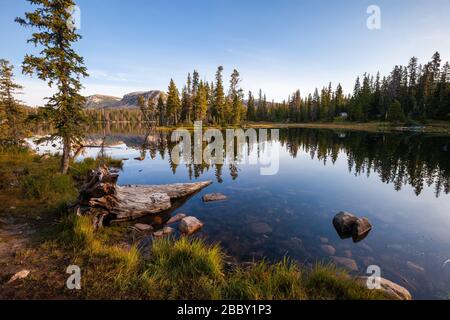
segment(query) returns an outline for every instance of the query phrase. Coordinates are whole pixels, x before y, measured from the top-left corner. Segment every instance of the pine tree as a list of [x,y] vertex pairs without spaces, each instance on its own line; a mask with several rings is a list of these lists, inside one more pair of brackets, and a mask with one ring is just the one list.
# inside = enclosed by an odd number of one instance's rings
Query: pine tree
[[408,65],[409,82],[408,85],[408,105],[409,105],[412,112],[412,116],[415,117],[418,115],[418,109],[416,96],[417,92],[418,72],[418,60],[416,57],[412,57]]
[[255,109],[255,101],[251,91],[250,90],[248,94],[247,111],[247,120],[250,121],[255,121],[256,110]]
[[377,73],[374,86],[374,91],[373,96],[372,103],[369,109],[369,119],[373,119],[380,115],[381,105],[382,101],[381,98],[381,81],[380,77],[381,77],[379,72],[377,72]]
[[181,109],[181,104],[178,90],[172,78],[168,89],[168,95],[166,105],[166,115],[169,119],[171,125],[173,125],[177,126],[178,124],[180,111]]
[[206,119],[208,104],[208,85],[206,85],[201,81],[197,90],[195,98],[196,111],[195,116],[195,120],[198,121],[203,121]]
[[0,58],[0,143],[7,143],[18,144],[25,138],[26,132],[24,127],[24,123],[26,115],[24,110],[20,103],[15,97],[23,87],[14,82],[13,66],[6,60]]
[[158,121],[160,126],[165,126],[163,125],[167,124],[166,119],[167,119],[166,114],[166,108],[162,94],[160,94],[158,100],[157,107],[157,111]]
[[182,92],[181,113],[181,118],[184,123],[191,124],[191,117],[193,108],[192,105],[192,97],[190,93],[189,81],[188,80],[188,85],[184,87]]
[[198,119],[196,118],[200,111],[199,110],[198,111],[199,107],[197,103],[198,101],[197,96],[199,89],[200,83],[199,74],[195,69],[193,73],[192,84],[192,98],[191,96],[192,102],[192,112],[195,121],[196,120]]
[[338,85],[335,92],[334,100],[334,104],[336,109],[336,113],[339,114],[346,111],[345,108],[345,98],[343,93],[343,89],[340,83]]
[[395,123],[404,122],[406,118],[404,113],[402,109],[401,103],[397,100],[395,100],[390,106],[387,115],[387,121]]
[[439,83],[437,92],[439,101],[438,104],[438,118],[443,119],[450,120],[450,65],[447,61],[443,66],[441,71]]
[[239,76],[239,72],[235,69],[231,75],[230,86],[230,98],[232,106],[231,109],[231,122],[236,125],[240,123],[242,118],[243,110],[243,95],[242,90],[239,86],[240,80]]
[[313,121],[317,121],[318,119],[318,114],[320,106],[320,96],[317,88],[316,88],[313,95],[311,103],[311,120]]
[[226,117],[226,105],[225,96],[222,77],[223,67],[219,65],[216,75],[216,82],[214,90],[213,99],[212,110],[212,119],[214,123],[223,123]]
[[31,75],[36,74],[40,79],[46,81],[51,86],[56,86],[57,92],[49,99],[44,111],[51,121],[55,131],[53,137],[61,137],[63,144],[63,154],[61,164],[61,172],[66,174],[69,167],[70,155],[73,143],[79,141],[82,137],[84,132],[83,123],[87,123],[83,109],[85,100],[79,93],[81,89],[80,77],[84,77],[88,75],[84,66],[84,59],[76,53],[72,47],[81,37],[67,22],[72,17],[69,11],[76,3],[72,0],[28,0],[31,4],[39,7],[33,12],[25,13],[25,18],[16,18],[16,22],[23,26],[37,29],[29,41],[35,45],[42,47],[40,56],[26,55],[23,64],[23,73]]

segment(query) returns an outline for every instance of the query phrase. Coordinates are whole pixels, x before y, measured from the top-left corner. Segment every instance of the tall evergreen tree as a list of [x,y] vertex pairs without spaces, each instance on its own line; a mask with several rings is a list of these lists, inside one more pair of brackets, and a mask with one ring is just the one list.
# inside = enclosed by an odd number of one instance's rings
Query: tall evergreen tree
[[200,107],[197,104],[198,101],[197,96],[199,89],[200,84],[199,73],[195,70],[194,69],[192,80],[192,98],[191,96],[192,102],[192,113],[194,116],[194,120],[196,120],[196,116],[197,116],[199,112],[198,108]]
[[195,103],[196,107],[195,112],[195,120],[198,121],[203,121],[206,119],[208,104],[208,85],[205,85],[202,80],[198,86],[195,98]]
[[243,111],[243,95],[242,90],[239,85],[240,81],[239,75],[240,76],[239,72],[235,69],[231,75],[230,86],[230,99],[232,104],[231,113],[231,122],[236,125],[240,123],[242,119]]
[[39,56],[26,55],[23,64],[23,73],[31,75],[36,74],[40,79],[46,81],[51,86],[56,86],[57,91],[48,101],[44,111],[51,121],[55,131],[53,136],[61,137],[63,144],[63,154],[61,164],[61,173],[67,173],[69,166],[72,144],[78,141],[83,136],[84,130],[83,124],[86,120],[83,110],[85,100],[79,93],[82,87],[79,79],[88,75],[84,66],[84,59],[73,50],[73,44],[81,38],[74,28],[67,23],[71,17],[70,9],[76,4],[73,0],[27,0],[33,5],[37,6],[36,11],[25,13],[25,18],[16,18],[16,22],[25,27],[37,28],[29,42],[42,49]]
[[338,114],[346,111],[345,108],[345,97],[343,93],[343,89],[340,83],[339,83],[336,89],[334,98],[334,102],[336,109],[336,113]]
[[255,107],[255,101],[253,95],[251,91],[250,90],[248,94],[247,111],[247,120],[250,121],[255,121],[256,112]]
[[226,117],[226,102],[222,76],[223,68],[222,66],[219,66],[216,75],[216,81],[214,89],[212,109],[212,118],[214,123],[223,123]]
[[167,124],[166,107],[162,94],[160,94],[158,99],[157,108],[157,113],[159,125],[162,126]]
[[188,80],[188,85],[184,87],[182,92],[181,113],[181,118],[183,122],[188,124],[192,123],[191,121],[191,117],[193,109],[192,102],[192,97],[190,93],[190,87],[189,82]]
[[14,82],[13,66],[6,60],[0,58],[0,143],[7,143],[18,144],[25,138],[26,132],[24,124],[26,114],[23,108],[20,104],[20,101],[16,100],[15,95],[19,94],[22,88],[23,87]]
[[172,78],[168,89],[168,95],[166,105],[166,115],[169,119],[169,124],[177,126],[178,124],[181,107],[180,97],[179,92]]

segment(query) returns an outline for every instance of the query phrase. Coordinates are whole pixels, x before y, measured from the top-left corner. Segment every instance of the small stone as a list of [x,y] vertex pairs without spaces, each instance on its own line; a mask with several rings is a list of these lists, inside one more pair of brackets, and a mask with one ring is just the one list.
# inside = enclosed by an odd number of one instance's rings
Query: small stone
[[291,240],[292,243],[297,246],[301,246],[303,242],[302,241],[300,238],[296,237],[292,237]]
[[[391,281],[384,278],[380,278],[380,289],[377,289],[383,291],[385,294],[394,299],[401,300],[412,300],[412,296],[410,292],[405,288]],[[367,286],[368,282],[368,277],[359,277],[358,280],[363,286]]]
[[174,233],[175,231],[176,230],[170,227],[166,227],[154,233],[153,234],[154,237],[163,237],[168,236]]
[[182,219],[179,225],[179,229],[183,234],[187,235],[191,235],[203,228],[204,225],[201,221],[194,217],[190,216],[191,217],[186,217]]
[[224,201],[228,199],[227,196],[224,195],[220,193],[215,193],[211,194],[208,194],[203,196],[203,198],[202,198],[204,202]]
[[329,241],[328,238],[324,237],[321,237],[319,238],[321,243],[324,244],[328,244]]
[[361,241],[366,238],[372,229],[372,226],[367,218],[359,218],[355,223],[353,227],[352,237],[354,242],[356,243]]
[[416,272],[421,273],[425,272],[425,269],[422,267],[410,261],[408,261],[407,264],[407,266],[411,269]]
[[28,270],[23,270],[19,272],[18,272],[12,276],[8,283],[9,284],[17,280],[24,279],[30,274],[30,271]]
[[153,230],[153,227],[151,225],[139,223],[137,224],[135,224],[134,227],[138,230],[144,232]]
[[322,251],[323,251],[327,254],[331,256],[332,256],[336,253],[336,249],[333,246],[329,245],[322,245],[321,247]]
[[256,222],[251,225],[251,229],[253,233],[260,234],[268,234],[272,233],[273,230],[272,229],[267,223],[263,222]]
[[186,216],[187,218],[187,215],[182,213],[180,213],[172,217],[171,218],[167,223],[167,225],[173,224],[178,222],[185,218]]
[[373,265],[374,265],[375,261],[375,258],[371,257],[364,257],[366,258],[362,258],[364,259],[362,260],[365,266],[367,267]]
[[341,239],[345,239],[351,237],[353,233],[353,228],[358,218],[352,214],[347,212],[341,212],[335,216],[333,220],[333,224],[338,234],[341,238]]
[[352,256],[352,251],[350,250],[345,250],[344,253],[347,258],[351,258]]
[[348,258],[342,257],[338,257],[334,256],[336,257],[332,257],[333,260],[336,265],[341,266],[351,271],[358,271],[358,267],[355,260]]

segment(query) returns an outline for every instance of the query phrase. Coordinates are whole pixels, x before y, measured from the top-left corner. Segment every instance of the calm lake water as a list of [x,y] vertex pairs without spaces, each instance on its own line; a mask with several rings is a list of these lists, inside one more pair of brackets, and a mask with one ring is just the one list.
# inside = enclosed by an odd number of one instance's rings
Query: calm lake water
[[[410,133],[373,133],[302,129],[281,129],[279,139],[270,143],[279,149],[280,161],[279,173],[272,176],[262,176],[258,165],[242,164],[235,166],[174,165],[168,153],[170,133],[159,133],[148,136],[141,130],[129,127],[102,131],[90,137],[97,141],[106,135],[109,147],[105,152],[116,158],[127,158],[120,176],[119,184],[158,184],[210,180],[216,183],[190,199],[174,212],[196,216],[206,224],[198,235],[212,242],[220,242],[228,254],[242,261],[257,259],[279,260],[287,256],[309,265],[318,261],[329,262],[333,256],[353,259],[359,269],[355,274],[365,275],[368,265],[379,265],[382,271],[382,276],[408,288],[416,299],[433,298],[448,299],[450,292],[450,261],[445,263],[450,257],[450,137]],[[368,217],[374,228],[365,240],[356,244],[350,239],[341,241],[332,224],[333,216],[343,209],[361,217]],[[228,201],[204,204],[201,199],[205,193],[221,192],[229,197]],[[258,146],[245,146],[245,151],[257,158]],[[88,149],[83,156],[95,156],[100,149]],[[133,160],[141,156],[145,157],[144,161]]]

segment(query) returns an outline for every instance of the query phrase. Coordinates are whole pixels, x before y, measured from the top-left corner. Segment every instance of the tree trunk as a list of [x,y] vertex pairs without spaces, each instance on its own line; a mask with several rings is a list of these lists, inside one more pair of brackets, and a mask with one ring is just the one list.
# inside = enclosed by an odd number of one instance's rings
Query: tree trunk
[[114,221],[126,221],[133,220],[148,215],[160,213],[172,209],[174,206],[175,202],[183,201],[211,184],[211,181],[192,183],[151,186],[117,186],[118,174],[110,172],[106,165],[88,173],[85,183],[81,188],[76,208],[77,214],[90,215],[94,216],[94,227],[100,227]]
[[64,139],[63,137],[63,153],[61,161],[61,173],[63,174],[67,174],[69,167],[70,162],[71,144],[70,138],[65,137]]

